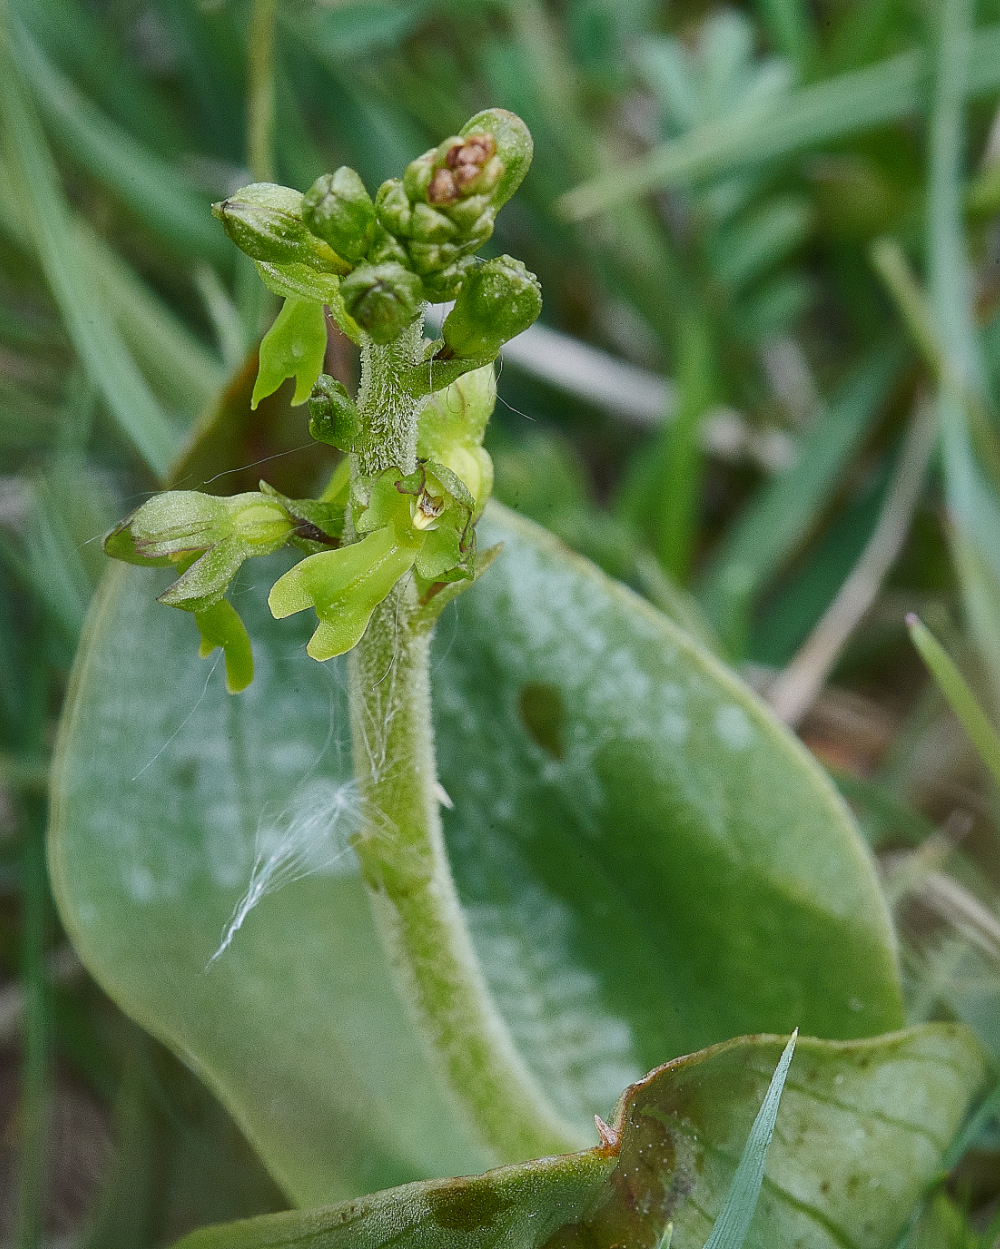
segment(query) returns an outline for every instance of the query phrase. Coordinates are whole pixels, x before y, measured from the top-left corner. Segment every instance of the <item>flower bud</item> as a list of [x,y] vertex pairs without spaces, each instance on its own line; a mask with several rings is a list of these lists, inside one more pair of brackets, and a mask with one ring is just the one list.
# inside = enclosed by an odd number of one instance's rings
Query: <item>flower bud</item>
[[466,372],[449,386],[430,395],[421,412],[419,420],[418,453],[420,458],[446,463],[447,450],[454,445],[473,447],[482,445],[488,422],[496,403],[496,382],[493,362],[482,367]]
[[374,205],[359,175],[351,167],[341,166],[334,174],[321,175],[302,199],[302,218],[309,231],[327,243],[337,253],[353,264],[360,262],[365,256],[372,241],[376,219]]
[[117,527],[104,542],[107,554],[134,563],[174,563],[184,571],[159,597],[160,602],[196,613],[207,610],[219,602],[245,558],[268,554],[282,547],[296,531],[297,522],[276,497],[249,491],[226,499],[193,491],[169,491],[151,498]]
[[530,132],[525,124],[516,114],[500,108],[492,108],[479,113],[469,120],[459,133],[468,145],[484,134],[491,137],[495,146],[496,157],[503,167],[491,190],[491,203],[496,211],[512,197],[528,172],[533,154],[533,144]]
[[368,252],[368,259],[371,264],[378,265],[392,261],[400,264],[406,267],[408,262],[407,254],[404,246],[395,236],[387,231],[380,223],[376,222],[373,240]]
[[449,217],[426,204],[419,202],[413,206],[411,221],[411,237],[422,242],[445,242],[456,238],[460,232],[459,227]]
[[542,305],[540,285],[537,278],[519,261],[506,255],[486,262],[468,275],[459,292],[454,307],[444,323],[442,333],[446,343],[455,355],[464,358],[495,357],[501,346],[527,328],[538,318]]
[[[485,231],[492,232],[492,225],[495,218],[495,210],[491,204],[488,196],[480,194],[470,196],[457,202],[449,208],[449,218],[464,235],[471,235]],[[489,237],[487,232],[484,237]]]
[[326,374],[322,374],[315,383],[309,401],[310,420],[309,425],[310,435],[317,440],[346,452],[356,451],[361,440],[362,426],[358,410],[343,384]]
[[104,547],[107,554],[130,563],[147,564],[171,563],[190,553],[205,550],[231,533],[232,529],[227,500],[193,491],[169,491],[153,497],[118,524],[105,539]]
[[375,209],[380,224],[388,231],[398,236],[408,237],[411,229],[412,206],[401,181],[397,179],[392,179],[383,183],[376,194]]
[[423,287],[419,276],[395,262],[387,262],[378,265],[362,264],[341,283],[341,292],[346,310],[376,343],[387,343],[418,315],[424,296]]
[[435,171],[435,163],[437,156],[437,149],[431,149],[420,157],[410,162],[404,173],[403,185],[408,198],[412,203],[426,202],[428,188]]
[[234,534],[252,549],[267,547],[272,551],[288,539],[295,527],[284,507],[274,499],[268,499],[259,494],[250,492],[226,499],[230,511]]
[[468,255],[443,268],[424,275],[422,279],[428,300],[433,303],[445,302],[455,298],[467,274],[476,264],[475,257]]
[[411,240],[408,245],[407,250],[413,270],[420,275],[431,273],[446,267],[455,261],[460,253],[458,248],[451,244],[428,243]]
[[310,231],[302,218],[302,195],[292,189],[269,183],[258,183],[242,188],[227,199],[213,205],[213,214],[222,221],[228,235],[244,252],[256,260],[273,263],[304,263],[315,269],[336,274],[346,274],[350,267],[329,245]]

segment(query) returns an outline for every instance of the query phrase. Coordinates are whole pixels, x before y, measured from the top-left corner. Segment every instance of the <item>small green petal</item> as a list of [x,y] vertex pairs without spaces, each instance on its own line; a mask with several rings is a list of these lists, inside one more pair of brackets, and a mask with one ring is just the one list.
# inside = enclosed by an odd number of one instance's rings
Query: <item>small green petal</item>
[[293,377],[297,380],[292,406],[306,402],[322,369],[327,343],[326,327],[322,305],[311,301],[286,299],[282,310],[261,343],[258,377],[253,392],[251,408],[255,409],[261,399],[275,392],[287,378]]
[[362,638],[375,607],[385,599],[401,576],[413,565],[417,548],[399,545],[391,528],[384,528],[347,547],[314,555],[300,562],[274,584],[268,599],[273,616],[280,619],[313,605],[321,622],[307,648],[309,655],[321,661],[349,651]]
[[[427,537],[416,559],[416,570],[419,576],[429,582],[443,579],[445,575],[457,569],[464,559],[460,546],[460,535],[454,528],[442,528],[427,532]],[[464,575],[471,577],[471,572]]]
[[214,545],[199,558],[157,598],[159,602],[195,613],[203,612],[215,606],[222,598],[230,582],[246,558],[252,553],[241,539],[234,536],[223,539]]
[[240,693],[252,683],[254,672],[253,655],[249,636],[240,616],[227,600],[222,599],[212,607],[194,614],[202,639],[198,654],[204,659],[220,646],[224,651],[227,690],[231,694]]

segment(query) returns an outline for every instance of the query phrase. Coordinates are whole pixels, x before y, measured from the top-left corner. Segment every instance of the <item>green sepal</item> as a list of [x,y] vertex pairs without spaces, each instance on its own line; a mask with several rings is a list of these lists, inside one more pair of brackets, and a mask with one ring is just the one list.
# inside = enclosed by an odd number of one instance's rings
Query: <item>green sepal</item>
[[311,556],[301,561],[275,583],[267,601],[274,617],[280,619],[310,607],[316,610],[320,622],[307,647],[308,655],[321,662],[350,650],[361,640],[375,607],[386,598],[398,580],[413,566],[417,547],[400,545],[393,527],[383,527],[350,546]]
[[227,199],[212,205],[212,214],[221,220],[227,233],[240,249],[256,260],[277,264],[300,263],[322,272],[346,275],[351,266],[326,243],[309,229],[302,218],[303,195],[290,188],[270,183],[255,183],[240,189]]
[[313,386],[309,401],[309,431],[311,436],[318,441],[346,452],[358,451],[363,444],[363,427],[358,410],[343,384],[327,374],[321,374]]
[[318,273],[303,264],[290,264],[278,265],[257,261],[255,265],[264,285],[275,294],[284,299],[304,299],[327,305],[334,320],[341,329],[356,345],[360,343],[360,329],[344,307],[340,291],[340,279],[332,275]]
[[367,264],[359,265],[341,284],[341,295],[348,314],[367,332],[374,342],[384,344],[396,337],[419,313],[424,297],[422,283],[417,275],[397,262],[388,261],[377,265]]
[[396,237],[377,222],[375,228],[373,240],[368,253],[368,259],[371,264],[376,265],[388,262],[395,262],[401,264],[405,267],[408,262],[408,257],[405,247]]
[[419,459],[438,462],[453,472],[467,487],[474,500],[474,520],[478,518],[493,491],[493,462],[481,444],[496,401],[496,384],[492,363],[467,372],[449,386],[431,395],[420,413],[417,450]]
[[537,319],[542,307],[541,290],[538,280],[521,262],[505,255],[485,262],[467,276],[458,294],[455,305],[444,322],[442,333],[447,346],[455,355],[463,358],[496,355],[503,344],[525,330]]
[[108,555],[126,562],[147,565],[164,565],[176,562],[178,556],[207,549],[232,531],[231,516],[226,500],[194,491],[169,491],[154,496],[124,519],[105,539],[104,548]]
[[503,549],[503,544],[499,543],[481,552],[477,552],[471,570],[471,579],[458,579],[454,580],[440,579],[433,582],[427,582],[417,578],[419,606],[418,612],[414,619],[414,627],[420,631],[426,631],[432,628],[447,604],[477,581]]
[[199,654],[203,658],[208,656],[217,648],[222,647],[225,661],[227,691],[231,694],[240,693],[252,683],[254,672],[253,654],[249,635],[241,618],[233,606],[224,598],[211,607],[195,613],[195,620],[201,635]]
[[275,264],[256,260],[255,266],[264,285],[273,293],[284,299],[302,299],[328,304],[339,295],[340,279],[334,275],[319,273],[303,264]]
[[244,541],[234,535],[224,538],[210,547],[192,565],[157,598],[160,603],[195,613],[204,612],[218,604],[223,597],[232,579],[246,558],[252,553]]
[[400,179],[389,179],[382,184],[377,191],[374,206],[378,221],[385,231],[395,236],[410,237],[412,206]]
[[343,510],[346,506],[350,496],[351,468],[350,460],[345,456],[336,466],[318,502],[332,507],[338,506]]
[[352,264],[356,264],[365,257],[373,239],[376,220],[375,207],[359,175],[351,167],[341,166],[332,174],[321,175],[305,195],[302,202],[302,215],[307,228]]
[[[462,358],[450,355],[450,350],[442,339],[426,344],[424,358],[420,363],[400,369],[400,380],[413,397],[418,398],[443,390],[469,372],[493,363],[496,358],[497,352],[476,357]],[[442,357],[441,352],[449,353]]]
[[478,249],[492,235],[493,221],[492,214],[485,214],[478,223],[478,229],[464,240],[456,242],[424,242],[417,239],[408,239],[406,249],[409,262],[415,272],[423,277],[429,277],[435,273],[445,269],[452,270],[458,261]]
[[288,377],[297,379],[292,406],[306,402],[322,369],[327,345],[326,323],[322,305],[313,301],[286,299],[281,311],[261,342],[259,357],[259,369],[251,401],[251,409],[256,409],[260,400],[275,392]]
[[167,566],[174,562],[169,555],[154,556],[147,554],[137,546],[131,527],[135,513],[132,513],[117,524],[103,539],[103,550],[108,556],[130,564],[142,566]]
[[455,298],[467,274],[478,263],[473,255],[465,255],[443,268],[424,275],[422,279],[428,301],[432,303],[446,302]]
[[428,532],[415,560],[415,571],[419,579],[428,584],[440,581],[465,580],[472,579],[470,560],[474,554],[474,530],[469,530],[472,540],[472,549],[462,552],[463,533],[451,526],[442,526]]

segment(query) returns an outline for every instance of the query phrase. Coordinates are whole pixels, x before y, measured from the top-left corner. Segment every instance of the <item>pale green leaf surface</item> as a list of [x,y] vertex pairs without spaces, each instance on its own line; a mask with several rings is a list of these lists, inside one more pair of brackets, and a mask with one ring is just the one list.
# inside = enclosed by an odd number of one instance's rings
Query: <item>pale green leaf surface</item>
[[[344,840],[355,829],[317,816],[317,802],[328,808],[349,776],[346,693],[339,668],[321,667],[304,655],[313,620],[271,621],[265,602],[266,582],[255,596],[235,589],[234,602],[248,624],[254,648],[255,681],[239,698],[226,694],[221,656],[198,662],[196,622],[153,601],[171,575],[167,569],[150,575],[124,565],[109,572],[91,616],[66,731],[50,867],[75,944],[101,983],[136,1019],[180,1054],[224,1100],[290,1197],[301,1205],[340,1199],[416,1178],[484,1168],[492,1160],[468,1138],[437,1091],[391,985],[355,862]],[[247,887],[258,846],[273,851],[276,837],[311,818],[330,839],[323,870],[267,898],[247,921],[226,953],[206,971],[235,904]]]
[[493,508],[478,529],[481,544],[505,543],[503,552],[481,584],[457,601],[458,624],[442,620],[436,696],[440,772],[455,809],[443,813],[453,864],[482,958],[504,1011],[543,1083],[566,1114],[609,1105],[619,1087],[668,1053],[684,1053],[740,1033],[778,1029],[839,1037],[870,1035],[900,1024],[889,922],[865,852],[843,807],[813,761],[741,683],[656,612],[535,527]]
[[[746,1032],[801,1029],[846,1039],[898,1027],[901,1015],[891,931],[871,863],[842,803],[808,755],[740,683],[659,614],[535,527],[495,507],[480,527],[481,545],[506,544],[490,571],[439,625],[434,676],[441,779],[455,806],[443,815],[460,891],[489,982],[526,1058],[559,1108],[585,1128],[595,1110],[607,1115],[622,1087],[667,1057]],[[323,820],[350,773],[343,663],[315,664],[303,652],[311,615],[275,623],[263,602],[277,563],[253,562],[231,596],[253,638],[257,679],[239,699],[226,696],[221,675],[196,659],[193,623],[154,602],[171,570],[109,573],[82,648],[57,764],[51,868],[64,919],[85,962],[117,1001],[199,1070],[225,1101],[295,1201],[311,1205],[426,1176],[477,1171],[490,1164],[437,1093],[390,983],[346,836],[355,825]],[[225,923],[250,880],[258,828],[269,850],[282,830],[307,826],[319,831],[323,871],[263,900],[207,975]],[[298,867],[316,865],[316,844],[301,850]]]
[[[274,1215],[202,1230],[185,1238],[176,1249],[402,1249],[612,1249],[657,1249],[668,1221],[674,1222],[671,1249],[701,1249],[726,1196],[755,1112],[767,1094],[770,1075],[781,1052],[781,1039],[742,1038],[666,1064],[626,1091],[613,1124],[619,1144],[500,1169],[481,1176],[411,1185],[325,1209]],[[937,1174],[944,1149],[984,1078],[984,1059],[971,1035],[958,1025],[932,1025],[872,1041],[838,1044],[803,1038],[781,1100],[759,1208],[744,1244],[750,1249],[805,1245],[812,1249],[884,1249],[902,1229],[913,1206]]]

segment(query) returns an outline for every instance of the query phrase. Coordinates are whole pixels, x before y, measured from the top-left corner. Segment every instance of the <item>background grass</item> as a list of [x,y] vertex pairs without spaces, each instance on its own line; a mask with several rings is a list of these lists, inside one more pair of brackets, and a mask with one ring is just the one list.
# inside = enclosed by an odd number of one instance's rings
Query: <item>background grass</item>
[[[506,352],[491,446],[499,496],[641,591],[743,670],[835,774],[881,859],[900,925],[911,1018],[963,1017],[1000,1059],[1000,866],[997,786],[910,646],[904,617],[914,610],[933,628],[994,724],[1000,709],[1000,231],[1000,4],[993,0],[762,0],[728,8],[682,0],[5,0],[0,15],[0,1244],[153,1248],[202,1223],[280,1207],[282,1201],[223,1112],[182,1067],[123,1018],[78,967],[57,925],[44,874],[45,789],[54,726],[89,597],[102,570],[101,533],[167,477],[190,429],[245,360],[275,310],[253,271],[211,219],[207,205],[255,176],[306,188],[320,172],[350,163],[373,187],[483,106],[519,111],[535,134],[536,164],[490,246],[522,257],[543,279],[546,335],[530,333]],[[912,1245],[992,1245],[999,1231],[1000,1143],[995,1096],[955,1151],[956,1171],[912,1233]],[[278,411],[266,452],[292,451],[307,438]],[[290,455],[268,466],[275,483],[306,469]],[[345,379],[357,365],[346,349],[336,363]]]

